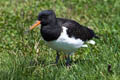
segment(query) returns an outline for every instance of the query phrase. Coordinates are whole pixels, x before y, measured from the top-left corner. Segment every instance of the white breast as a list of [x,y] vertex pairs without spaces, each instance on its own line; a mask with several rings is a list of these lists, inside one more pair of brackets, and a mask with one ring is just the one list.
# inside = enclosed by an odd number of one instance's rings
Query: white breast
[[45,42],[49,45],[48,46],[58,51],[62,51],[66,54],[70,54],[77,50],[79,48],[83,46],[84,42],[80,39],[76,39],[73,37],[70,38],[67,34],[67,28],[66,27],[62,27],[63,29],[63,31],[58,39],[53,41],[47,42]]

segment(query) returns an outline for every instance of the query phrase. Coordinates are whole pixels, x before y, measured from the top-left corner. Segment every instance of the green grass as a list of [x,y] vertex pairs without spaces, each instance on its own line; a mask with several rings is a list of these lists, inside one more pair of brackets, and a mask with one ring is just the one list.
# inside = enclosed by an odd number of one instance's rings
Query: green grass
[[[0,80],[120,80],[120,27],[120,0],[0,0]],[[61,58],[58,65],[54,66],[49,63],[51,63],[55,61],[56,52],[53,50],[47,47],[41,37],[40,33],[39,28],[37,28],[30,32],[29,34],[25,35],[24,32],[27,29],[36,21],[38,13],[42,10],[46,10],[47,9],[53,9],[56,13],[57,17],[62,17],[75,20],[81,24],[87,26],[92,29],[96,32],[96,34],[100,36],[100,39],[93,39],[95,40],[97,44],[95,46],[89,45],[89,48],[83,48],[79,49],[76,53],[76,56],[72,56],[73,61],[77,62],[75,63],[73,62],[70,68],[68,68],[64,65],[65,61],[63,57],[62,59],[63,54],[62,53]],[[108,65],[111,65],[111,68],[112,72],[107,71]]]

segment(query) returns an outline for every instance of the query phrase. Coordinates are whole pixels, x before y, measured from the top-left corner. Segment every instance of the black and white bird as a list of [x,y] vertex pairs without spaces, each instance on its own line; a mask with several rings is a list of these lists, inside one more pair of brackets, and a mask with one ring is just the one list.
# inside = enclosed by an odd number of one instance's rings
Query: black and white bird
[[59,58],[61,50],[65,55],[66,53],[67,57],[66,65],[69,65],[70,63],[70,55],[74,53],[78,48],[83,47],[87,47],[87,44],[84,44],[87,42],[93,44],[95,44],[95,41],[91,40],[93,38],[98,38],[93,31],[93,30],[90,29],[84,26],[83,26],[76,22],[77,21],[61,18],[56,18],[56,15],[54,11],[52,10],[44,10],[39,13],[37,22],[32,26],[31,26],[29,30],[31,30],[37,26],[41,24],[41,28],[40,31],[43,38],[47,44],[48,46],[57,51],[56,62],[57,65]]

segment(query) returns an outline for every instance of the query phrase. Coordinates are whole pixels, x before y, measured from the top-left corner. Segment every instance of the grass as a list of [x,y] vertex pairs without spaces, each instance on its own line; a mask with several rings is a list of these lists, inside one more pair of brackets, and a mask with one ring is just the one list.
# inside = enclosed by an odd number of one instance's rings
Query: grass
[[[119,80],[120,78],[120,39],[120,27],[119,29],[120,23],[120,1],[118,0],[1,0],[0,3],[1,7],[0,8],[0,80]],[[47,9],[51,9],[55,11],[57,16],[58,17],[62,17],[75,20],[81,24],[87,26],[88,26],[96,32],[96,34],[100,36],[100,39],[93,39],[95,40],[97,44],[95,46],[89,45],[89,48],[82,48],[77,51],[75,57],[73,54],[72,58],[74,61],[69,69],[64,65],[65,62],[63,57],[61,57],[59,64],[56,66],[50,65],[50,63],[55,61],[56,52],[53,50],[47,47],[42,39],[38,28],[35,29],[28,34],[24,34],[24,31],[36,21],[38,13],[42,10],[46,10]],[[111,66],[111,70],[108,70],[108,66]],[[62,53],[61,56],[65,56]]]

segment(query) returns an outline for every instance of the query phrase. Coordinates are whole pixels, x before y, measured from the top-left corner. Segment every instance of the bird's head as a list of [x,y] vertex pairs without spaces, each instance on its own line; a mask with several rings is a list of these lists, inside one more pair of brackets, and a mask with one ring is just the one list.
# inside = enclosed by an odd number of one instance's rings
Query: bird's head
[[38,19],[34,25],[30,27],[30,30],[34,29],[36,27],[41,24],[41,25],[45,25],[52,24],[56,22],[56,16],[53,10],[43,10],[45,11],[41,11],[38,16]]

